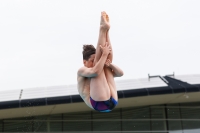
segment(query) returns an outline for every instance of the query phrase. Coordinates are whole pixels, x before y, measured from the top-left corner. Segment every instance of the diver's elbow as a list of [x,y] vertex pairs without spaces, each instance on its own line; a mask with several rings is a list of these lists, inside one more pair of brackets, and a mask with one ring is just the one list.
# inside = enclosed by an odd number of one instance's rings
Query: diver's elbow
[[94,78],[98,76],[99,75],[98,72],[94,72],[89,76],[92,78]]
[[122,77],[124,75],[123,71],[119,73],[118,76],[118,77]]
[[123,70],[121,73],[121,76],[125,75],[124,74]]

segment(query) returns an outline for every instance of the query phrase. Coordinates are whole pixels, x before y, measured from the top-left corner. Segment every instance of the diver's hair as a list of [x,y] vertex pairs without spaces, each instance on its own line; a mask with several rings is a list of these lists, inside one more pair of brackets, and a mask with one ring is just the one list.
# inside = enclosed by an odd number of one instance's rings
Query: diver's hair
[[83,52],[82,50],[83,58],[84,60],[88,60],[92,54],[95,54],[96,50],[94,46],[92,45],[83,45]]

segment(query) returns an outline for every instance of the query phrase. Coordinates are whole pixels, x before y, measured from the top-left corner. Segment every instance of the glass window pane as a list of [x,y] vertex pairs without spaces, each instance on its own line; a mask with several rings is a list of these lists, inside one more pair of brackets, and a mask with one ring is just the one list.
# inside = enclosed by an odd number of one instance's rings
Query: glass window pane
[[188,104],[182,104],[180,109],[181,113],[181,116],[183,120],[182,122],[183,124],[183,129],[184,133],[197,133],[197,132],[199,133],[200,131],[200,119],[199,121],[200,117],[200,110],[199,106],[194,106],[196,105],[200,105],[197,103],[193,103],[193,106],[188,106]]
[[33,127],[33,131],[36,132],[47,132],[48,131],[47,126],[47,122],[48,116],[38,116],[34,117]]
[[4,120],[4,132],[32,132],[32,121],[28,121],[32,119],[26,118],[22,118],[20,119],[12,119]]
[[160,131],[162,132],[167,130],[165,116],[165,110],[164,106],[152,106],[151,109],[151,130],[153,131],[157,131],[155,132],[160,133],[159,131]]
[[50,123],[49,124],[50,127],[49,132],[58,132],[62,131],[62,114],[58,114],[54,115],[49,116],[49,118],[48,119]]
[[91,131],[91,127],[92,129],[91,124],[92,124],[91,121],[91,112],[79,112],[75,113],[70,113],[64,114],[63,131]]
[[123,118],[122,125],[122,131],[150,131],[150,108],[148,107],[140,107],[136,108],[132,108],[122,109],[122,120]]
[[39,127],[35,129],[35,132],[47,132],[48,131],[47,128],[47,122],[45,121],[37,123],[40,124],[37,126]]
[[121,127],[120,123],[121,125],[120,116],[120,110],[118,109],[116,109],[112,111],[107,113],[103,113],[95,111],[94,111],[92,116],[94,121],[93,122],[93,131],[121,131]]
[[180,113],[179,105],[177,104],[173,104],[171,105],[167,105],[167,112],[168,122],[168,126],[170,133],[182,133],[182,123]]
[[0,120],[0,132],[2,132],[3,128],[3,122],[4,121]]

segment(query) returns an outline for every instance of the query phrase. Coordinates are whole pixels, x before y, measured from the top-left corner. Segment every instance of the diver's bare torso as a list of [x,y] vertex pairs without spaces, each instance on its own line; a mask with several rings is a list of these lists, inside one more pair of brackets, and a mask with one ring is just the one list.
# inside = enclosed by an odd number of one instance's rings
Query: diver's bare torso
[[91,78],[83,77],[78,75],[77,77],[78,87],[77,85],[79,93],[82,98],[87,105],[92,108],[90,101],[90,84]]

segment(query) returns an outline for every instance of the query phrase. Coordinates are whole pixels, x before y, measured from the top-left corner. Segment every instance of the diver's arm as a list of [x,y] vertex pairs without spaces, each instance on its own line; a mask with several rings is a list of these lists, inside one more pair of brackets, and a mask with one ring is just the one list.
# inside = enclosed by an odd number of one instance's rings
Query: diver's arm
[[114,77],[119,77],[123,76],[124,73],[123,72],[119,67],[111,63],[110,62],[109,68],[111,68],[113,73]]

